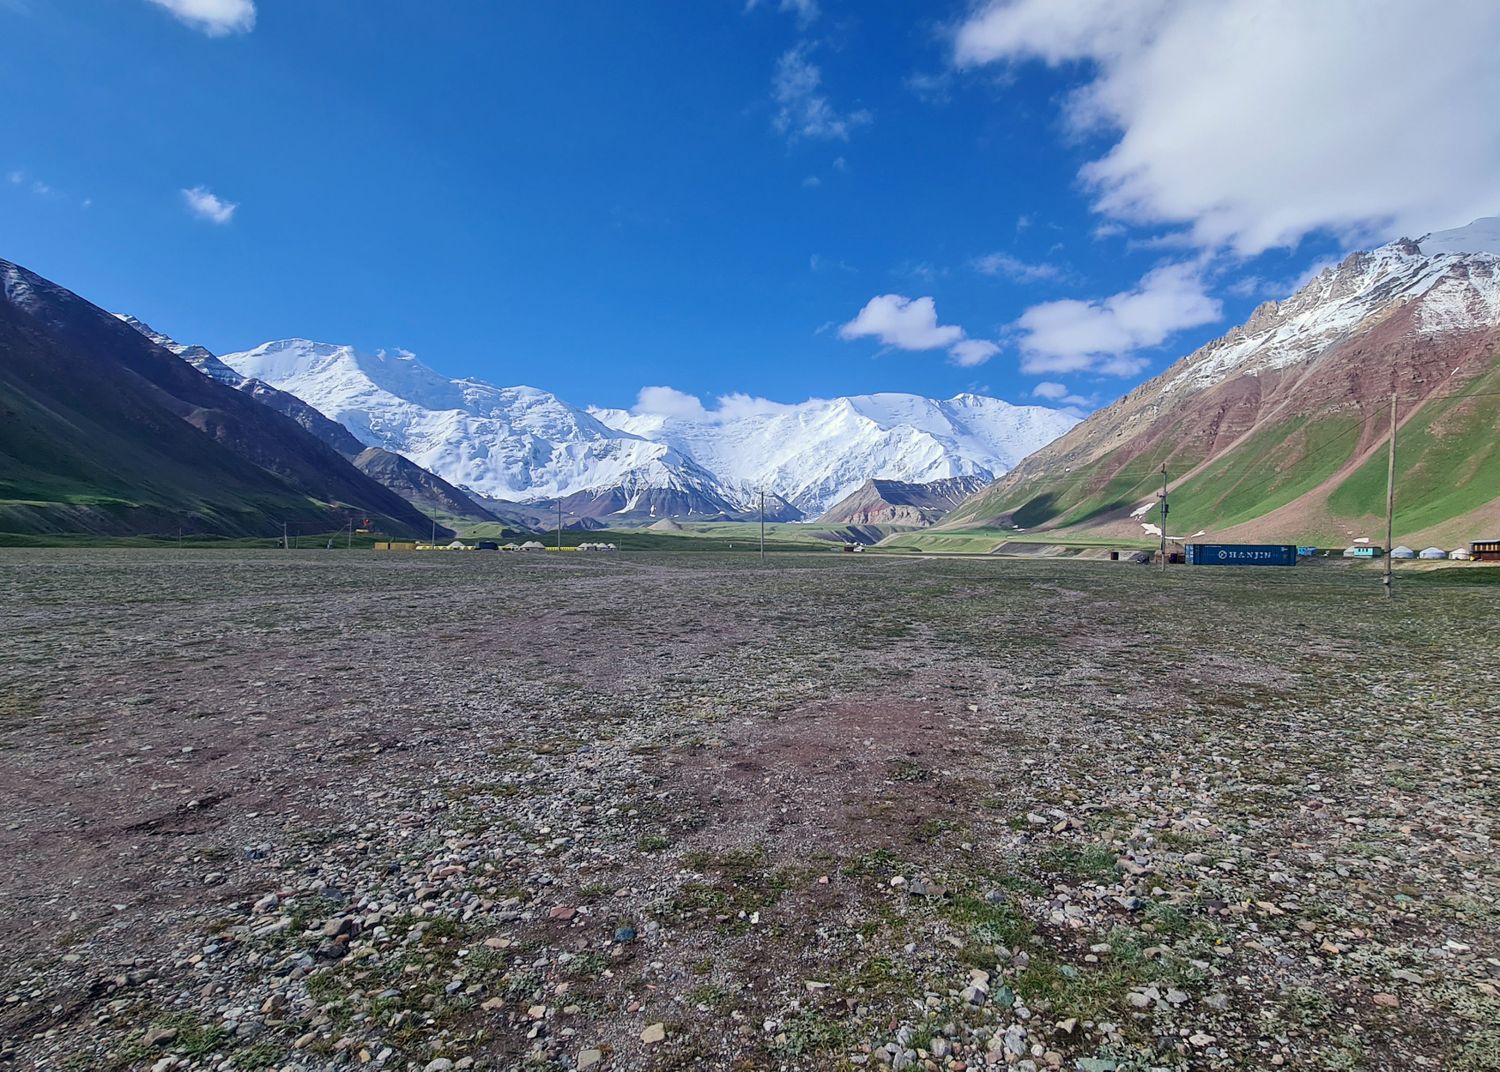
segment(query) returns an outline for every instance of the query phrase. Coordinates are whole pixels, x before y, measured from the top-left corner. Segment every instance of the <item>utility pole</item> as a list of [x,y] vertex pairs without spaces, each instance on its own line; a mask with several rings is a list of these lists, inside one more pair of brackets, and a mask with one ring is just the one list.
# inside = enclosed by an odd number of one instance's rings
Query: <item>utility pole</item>
[[1382,581],[1388,598],[1393,594],[1393,567],[1391,555],[1393,543],[1394,484],[1396,457],[1397,415],[1397,395],[1394,391],[1391,399],[1389,440],[1388,449],[1388,474],[1386,506],[1385,570]]
[[1160,518],[1161,536],[1160,543],[1161,571],[1165,572],[1167,564],[1167,531],[1169,507],[1168,502],[1168,471],[1164,462],[1161,469],[1163,480],[1162,490],[1160,494]]
[[557,506],[558,517],[557,524],[557,548],[560,552],[562,548],[563,518],[563,513],[562,500],[559,498]]
[[760,561],[763,566],[765,559],[765,493],[763,487],[760,492],[760,526],[759,549]]
[[290,546],[288,534],[288,525],[285,520],[283,523],[283,549],[285,550],[290,549]]
[[346,550],[352,549],[352,535],[354,527],[354,523],[352,517],[349,520],[349,529],[346,544]]

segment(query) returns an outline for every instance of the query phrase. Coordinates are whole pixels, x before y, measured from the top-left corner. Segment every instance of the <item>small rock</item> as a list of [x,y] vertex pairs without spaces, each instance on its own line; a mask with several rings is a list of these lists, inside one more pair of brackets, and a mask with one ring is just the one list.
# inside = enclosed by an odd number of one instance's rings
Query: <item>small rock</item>
[[641,1033],[640,1037],[642,1042],[649,1044],[654,1044],[662,1042],[666,1035],[664,1023],[659,1022],[647,1026]]
[[575,1064],[577,1069],[581,1071],[592,1067],[602,1060],[603,1055],[602,1050],[595,1048],[581,1050],[577,1055]]

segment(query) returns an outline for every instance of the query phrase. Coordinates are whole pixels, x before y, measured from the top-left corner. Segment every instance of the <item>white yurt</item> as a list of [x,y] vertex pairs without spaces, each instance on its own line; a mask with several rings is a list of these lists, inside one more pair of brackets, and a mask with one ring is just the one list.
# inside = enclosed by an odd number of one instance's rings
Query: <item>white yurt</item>
[[1391,550],[1391,557],[1397,559],[1412,559],[1417,557],[1415,552],[1410,548],[1404,545],[1399,545]]
[[1470,552],[1467,548],[1457,548],[1450,552],[1448,557],[1452,560],[1463,561],[1468,561],[1472,560],[1472,556]]
[[520,546],[519,550],[524,552],[541,551],[545,551],[545,547],[542,543],[533,540],[525,542]]
[[1440,560],[1449,558],[1448,553],[1440,548],[1434,546],[1425,549],[1420,552],[1418,557],[1422,559],[1435,560]]

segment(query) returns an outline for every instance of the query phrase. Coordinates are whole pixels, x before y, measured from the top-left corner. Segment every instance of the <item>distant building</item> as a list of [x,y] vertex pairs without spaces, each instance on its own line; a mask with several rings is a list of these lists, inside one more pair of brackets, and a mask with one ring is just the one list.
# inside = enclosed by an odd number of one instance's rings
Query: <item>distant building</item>
[[1470,551],[1472,559],[1478,561],[1500,561],[1500,540],[1490,540],[1486,541],[1477,541],[1470,544]]
[[1472,560],[1472,555],[1469,549],[1465,548],[1457,548],[1449,553],[1450,560],[1464,561],[1468,561]]
[[1430,547],[1419,552],[1418,558],[1432,560],[1441,560],[1449,558],[1448,552],[1438,547]]
[[1381,557],[1383,552],[1379,547],[1368,544],[1358,544],[1347,547],[1343,552],[1343,558],[1367,559]]
[[1391,557],[1394,559],[1413,559],[1417,557],[1416,552],[1412,549],[1403,545],[1398,545],[1391,550]]
[[546,549],[542,542],[534,541],[528,541],[520,545],[519,550],[524,552],[545,551]]

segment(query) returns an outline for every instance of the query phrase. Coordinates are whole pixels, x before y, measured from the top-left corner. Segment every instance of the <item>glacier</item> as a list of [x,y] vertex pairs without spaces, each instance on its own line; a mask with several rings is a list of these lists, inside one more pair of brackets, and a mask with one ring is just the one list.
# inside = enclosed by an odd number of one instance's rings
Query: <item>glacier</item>
[[646,490],[673,490],[703,504],[705,512],[749,508],[760,489],[791,502],[805,516],[815,516],[871,477],[922,483],[961,475],[994,478],[1077,423],[1076,415],[1042,406],[1018,406],[974,393],[943,400],[891,393],[734,409],[692,418],[574,406],[544,390],[528,386],[498,387],[476,379],[444,377],[404,350],[361,353],[349,346],[286,338],[220,358],[233,371],[293,394],[349,429],[362,443],[395,451],[449,481],[488,498],[528,502],[620,487],[633,502]]

